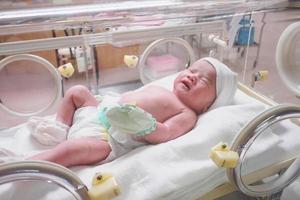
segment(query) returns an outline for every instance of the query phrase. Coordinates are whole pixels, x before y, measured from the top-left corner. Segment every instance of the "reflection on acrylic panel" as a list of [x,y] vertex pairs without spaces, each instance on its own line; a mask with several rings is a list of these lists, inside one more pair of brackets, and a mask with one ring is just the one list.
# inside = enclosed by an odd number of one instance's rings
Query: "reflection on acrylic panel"
[[24,61],[15,61],[8,64],[0,71],[0,86],[1,100],[3,105],[9,109],[16,112],[27,113],[35,112],[42,109],[48,105],[53,99],[56,94],[56,88],[55,81],[52,75],[45,67],[38,63],[31,61],[22,60]]
[[[0,199],[21,200],[44,200],[59,199],[64,200],[62,199],[74,200],[76,199],[72,194],[62,187],[49,181],[33,180],[18,180],[20,181],[15,181],[6,183],[4,184],[0,184]],[[25,193],[24,187],[26,188],[26,192]]]

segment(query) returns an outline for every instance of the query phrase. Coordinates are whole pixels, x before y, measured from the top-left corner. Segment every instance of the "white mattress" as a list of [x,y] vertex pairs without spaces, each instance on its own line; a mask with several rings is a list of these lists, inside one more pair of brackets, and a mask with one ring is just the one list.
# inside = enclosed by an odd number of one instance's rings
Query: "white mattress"
[[[121,188],[121,194],[116,200],[149,199],[179,199],[192,200],[205,194],[226,181],[225,170],[217,168],[208,156],[210,148],[221,141],[231,143],[238,132],[243,126],[257,114],[266,108],[265,106],[254,99],[238,91],[234,100],[233,105],[226,106],[208,112],[200,116],[196,127],[187,134],[175,140],[163,144],[143,147],[139,148],[116,160],[110,163],[97,166],[84,166],[72,168],[87,186],[91,187],[91,179],[96,172],[112,172],[115,176]],[[248,162],[247,171],[253,171],[269,164],[286,158],[299,152],[300,148],[300,135],[294,125],[290,123],[285,123],[280,126],[280,131],[276,130],[264,136],[257,142]],[[14,152],[17,156],[6,157],[6,159],[19,159],[31,155],[48,148],[39,144],[32,138],[24,124],[16,127],[0,132],[0,148]],[[34,184],[30,187],[26,187],[26,195],[11,189],[4,189],[0,191],[5,191],[5,194],[0,192],[0,199],[15,199],[16,195],[24,199],[31,199],[36,195],[41,199],[53,199],[53,197],[59,197],[59,199],[71,199],[61,194],[61,190],[51,190],[52,197],[37,194],[38,189],[45,189],[45,187],[40,188],[39,184]],[[169,77],[154,83],[170,89],[173,77]]]

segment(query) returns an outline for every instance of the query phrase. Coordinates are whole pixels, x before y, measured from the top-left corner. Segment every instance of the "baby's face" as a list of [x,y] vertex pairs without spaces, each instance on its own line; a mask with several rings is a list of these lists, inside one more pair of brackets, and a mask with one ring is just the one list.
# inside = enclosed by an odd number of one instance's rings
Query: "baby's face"
[[178,75],[174,82],[173,91],[175,94],[184,104],[198,113],[201,113],[206,111],[216,98],[216,72],[213,66],[204,60],[199,60],[190,67]]

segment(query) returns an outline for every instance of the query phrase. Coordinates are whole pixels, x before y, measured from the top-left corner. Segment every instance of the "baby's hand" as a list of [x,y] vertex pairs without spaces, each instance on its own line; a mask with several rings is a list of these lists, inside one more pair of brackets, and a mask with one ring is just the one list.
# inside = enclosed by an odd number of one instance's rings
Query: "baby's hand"
[[156,129],[156,122],[155,118],[152,117],[152,115],[146,112],[140,108],[134,105],[126,104],[122,105],[118,105],[108,108],[105,113],[108,121],[113,129],[117,130],[123,133],[130,134],[139,135],[137,136],[142,136],[150,133]]

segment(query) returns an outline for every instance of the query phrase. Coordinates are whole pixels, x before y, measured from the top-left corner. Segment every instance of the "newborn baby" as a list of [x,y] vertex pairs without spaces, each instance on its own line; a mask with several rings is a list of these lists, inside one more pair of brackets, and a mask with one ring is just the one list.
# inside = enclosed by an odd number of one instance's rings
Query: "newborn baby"
[[[95,97],[83,86],[75,86],[68,90],[57,113],[56,122],[51,122],[38,118],[33,118],[28,122],[28,126],[34,137],[42,143],[46,143],[52,140],[53,144],[58,143],[54,148],[41,153],[28,159],[52,161],[67,167],[88,164],[92,164],[105,161],[110,161],[137,147],[148,143],[155,144],[166,142],[174,139],[183,135],[189,131],[195,126],[198,115],[210,109],[229,104],[234,96],[236,88],[236,74],[229,69],[226,65],[213,58],[204,58],[197,61],[189,68],[179,73],[174,82],[172,92],[159,86],[146,86],[139,90],[126,93],[118,97],[112,97],[104,98],[99,105]],[[116,106],[120,114],[116,124],[124,124],[123,128],[119,129],[112,125],[114,116],[110,114],[116,109],[110,105]],[[130,127],[139,127],[136,122],[142,122],[144,129],[137,132]],[[123,116],[136,116],[132,122]],[[62,136],[58,141],[56,135]],[[99,120],[94,120],[97,115]],[[68,132],[67,140],[65,140],[67,133]],[[120,123],[123,119],[125,123]],[[43,139],[48,138],[47,142]]]

